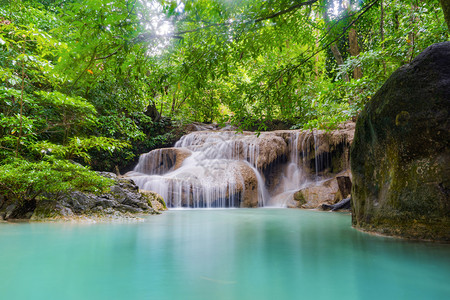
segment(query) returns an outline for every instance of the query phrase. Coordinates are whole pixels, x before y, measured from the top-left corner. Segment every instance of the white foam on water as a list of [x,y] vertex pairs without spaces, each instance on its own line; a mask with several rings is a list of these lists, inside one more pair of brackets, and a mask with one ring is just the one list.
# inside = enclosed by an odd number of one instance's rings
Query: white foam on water
[[[251,198],[248,193],[257,193],[257,207],[286,207],[287,202],[297,190],[309,182],[303,169],[308,151],[310,135],[306,135],[298,131],[291,132],[288,140],[289,154],[287,161],[281,171],[279,183],[275,189],[269,195],[262,170],[258,169],[261,149],[258,136],[250,132],[237,133],[229,131],[199,131],[185,135],[175,144],[175,148],[188,150],[192,153],[175,169],[174,156],[167,156],[171,149],[157,149],[142,155],[133,171],[126,174],[129,178],[133,179],[140,189],[153,191],[161,195],[165,200],[168,206],[172,208],[180,208],[184,207],[197,208],[240,207],[244,200],[244,196]],[[317,148],[317,138],[314,133],[315,150]],[[252,187],[252,191],[247,191],[248,187]],[[318,160],[316,156],[316,165]]]

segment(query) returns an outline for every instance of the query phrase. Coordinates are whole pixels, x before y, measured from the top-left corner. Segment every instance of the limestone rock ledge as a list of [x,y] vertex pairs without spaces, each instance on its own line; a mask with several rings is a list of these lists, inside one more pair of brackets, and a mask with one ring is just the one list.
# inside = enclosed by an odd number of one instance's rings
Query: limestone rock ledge
[[54,199],[50,196],[47,197],[51,200],[39,200],[34,203],[30,203],[27,210],[18,212],[19,208],[16,204],[10,203],[6,200],[0,205],[0,220],[28,219],[34,221],[63,220],[73,220],[88,219],[99,220],[136,218],[137,215],[152,214],[157,214],[166,209],[164,201],[161,196],[155,193],[146,191],[140,191],[132,180],[118,177],[112,173],[101,172],[100,175],[116,180],[108,193],[98,195],[76,191],[65,194]]

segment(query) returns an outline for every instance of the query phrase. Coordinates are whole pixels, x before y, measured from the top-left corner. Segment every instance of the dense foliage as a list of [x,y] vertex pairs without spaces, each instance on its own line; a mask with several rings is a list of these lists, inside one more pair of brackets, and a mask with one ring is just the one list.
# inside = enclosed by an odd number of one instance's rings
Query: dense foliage
[[9,163],[4,164],[0,166],[0,192],[9,199],[13,199],[22,204],[26,201],[30,201],[49,196],[53,198],[60,196],[66,191],[75,189],[79,191],[94,192],[102,192],[114,182],[110,179],[99,176],[83,167],[64,160],[43,160],[36,162],[31,162],[21,159],[17,159]]
[[[243,0],[237,1],[213,0],[17,0],[0,2],[0,159],[3,163],[1,173],[19,175],[16,173],[56,174],[62,164],[69,171],[68,161],[81,172],[75,161],[98,169],[112,171],[116,167],[126,167],[138,154],[160,146],[170,145],[177,133],[174,126],[194,121],[207,122],[232,122],[244,128],[255,127],[261,129],[274,120],[279,120],[296,128],[330,128],[343,121],[356,117],[363,106],[394,70],[414,57],[432,43],[448,40],[448,29],[438,0],[422,1],[379,0],[351,1],[342,0],[278,1]],[[78,186],[71,177],[55,177],[67,188]],[[1,177],[0,193],[7,194],[8,179]],[[48,190],[63,188],[58,184],[48,182]],[[35,194],[42,189],[31,187]],[[18,191],[24,187],[14,187]]]
[[[362,107],[393,71],[403,64],[408,62],[430,44],[448,39],[448,33],[438,1],[329,1],[210,1],[189,1],[179,9],[166,8],[177,26],[173,31],[182,37],[173,43],[177,51],[168,51],[166,55],[170,57],[171,71],[165,81],[169,91],[160,95],[166,114],[176,114],[176,109],[183,111],[180,116],[206,121],[231,119],[239,123],[243,121],[280,119],[288,121],[299,127],[329,127],[356,116]],[[188,103],[184,106],[179,106],[180,99],[186,99]],[[353,38],[356,46],[349,41]],[[358,68],[359,74],[353,71]]]

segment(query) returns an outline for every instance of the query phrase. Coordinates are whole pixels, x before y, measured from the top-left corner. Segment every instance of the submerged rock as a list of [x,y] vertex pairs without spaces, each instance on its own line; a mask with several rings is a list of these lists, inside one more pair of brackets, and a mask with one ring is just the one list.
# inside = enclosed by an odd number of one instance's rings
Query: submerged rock
[[409,64],[402,67],[394,73],[366,106],[358,119],[354,140],[351,150],[351,167],[353,176],[352,205],[353,227],[385,234],[418,239],[450,240],[450,154],[449,150],[450,136],[449,114],[450,102],[450,41],[430,46]]

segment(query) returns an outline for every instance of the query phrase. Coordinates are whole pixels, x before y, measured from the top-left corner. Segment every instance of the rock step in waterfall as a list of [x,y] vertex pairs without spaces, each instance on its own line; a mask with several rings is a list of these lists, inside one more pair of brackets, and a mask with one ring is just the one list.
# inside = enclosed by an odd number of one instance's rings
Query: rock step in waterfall
[[[331,180],[337,181],[331,176],[349,169],[349,147],[353,138],[354,123],[345,123],[339,130],[327,132],[319,131],[281,130],[257,134],[252,132],[238,132],[227,130],[206,130],[192,132],[182,137],[173,148],[157,149],[142,155],[133,171],[127,173],[126,176],[134,180],[141,190],[154,191],[162,196],[169,207],[176,208],[185,207],[200,208],[223,207],[263,207],[267,206],[284,207],[316,207],[323,203],[333,204],[347,196],[335,197],[339,189],[339,184],[326,184],[326,191],[319,187]],[[325,193],[333,193],[333,197],[327,196],[322,200],[316,198]],[[299,201],[295,196],[303,191],[303,200]],[[346,173],[340,177],[349,175]]]

